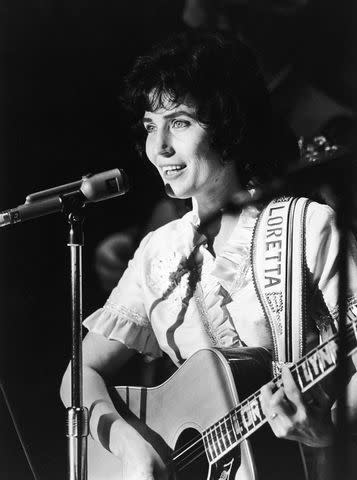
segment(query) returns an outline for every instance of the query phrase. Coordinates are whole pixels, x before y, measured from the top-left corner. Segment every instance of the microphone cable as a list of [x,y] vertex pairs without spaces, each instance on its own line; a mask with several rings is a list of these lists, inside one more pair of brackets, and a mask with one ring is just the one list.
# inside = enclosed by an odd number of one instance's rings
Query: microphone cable
[[2,380],[0,378],[0,388],[7,408],[18,438],[20,443],[29,467],[35,480],[41,480],[37,473],[31,460],[21,432],[20,430],[10,403],[5,390]]

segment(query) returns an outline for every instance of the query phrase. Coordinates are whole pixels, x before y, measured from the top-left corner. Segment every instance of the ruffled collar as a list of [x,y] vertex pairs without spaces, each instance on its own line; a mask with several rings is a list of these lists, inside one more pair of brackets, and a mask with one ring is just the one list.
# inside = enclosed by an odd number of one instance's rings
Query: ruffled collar
[[198,206],[196,201],[192,200],[192,209],[183,216],[182,219],[184,222],[188,222],[191,225],[197,230],[200,226],[201,222],[198,213]]
[[236,226],[233,230],[224,248],[215,260],[211,275],[215,276],[226,290],[230,293],[243,287],[247,280],[247,275],[250,269],[250,246],[254,227],[260,210],[252,205],[242,210],[237,220]]
[[[218,279],[222,286],[229,292],[242,287],[247,275],[246,274],[249,268],[250,245],[254,226],[261,209],[254,206],[248,206],[241,211],[237,216],[237,223],[230,236],[222,252],[212,262],[212,268],[209,273]],[[188,240],[186,247],[186,252],[191,252],[196,248],[207,243],[206,237],[198,232],[200,221],[197,210],[198,209],[194,208],[182,217],[185,227],[188,231],[189,235],[185,236]]]

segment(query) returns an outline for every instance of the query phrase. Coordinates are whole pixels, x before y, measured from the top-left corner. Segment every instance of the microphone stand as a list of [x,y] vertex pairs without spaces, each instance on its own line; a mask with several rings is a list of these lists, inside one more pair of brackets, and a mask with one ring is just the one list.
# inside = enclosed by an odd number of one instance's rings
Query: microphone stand
[[83,226],[84,218],[84,202],[78,197],[73,203],[73,198],[69,197],[69,202],[64,198],[65,207],[64,212],[68,215],[69,231],[68,246],[70,247],[71,267],[71,313],[72,335],[71,370],[71,405],[67,410],[68,463],[69,480],[87,480],[87,440],[89,428],[88,409],[83,406],[83,386],[82,363],[82,248],[84,244]]
[[70,227],[68,244],[70,248],[71,262],[72,349],[71,362],[71,405],[67,410],[67,428],[69,463],[69,480],[87,480],[87,440],[89,428],[88,411],[83,405],[82,344],[82,249],[84,242],[83,231],[84,211],[85,203],[96,202],[118,196],[127,192],[129,188],[128,180],[124,172],[118,169],[113,169],[96,175],[85,175],[82,180],[28,195],[24,204],[17,207],[0,213],[0,227],[10,225],[60,211],[67,215]]

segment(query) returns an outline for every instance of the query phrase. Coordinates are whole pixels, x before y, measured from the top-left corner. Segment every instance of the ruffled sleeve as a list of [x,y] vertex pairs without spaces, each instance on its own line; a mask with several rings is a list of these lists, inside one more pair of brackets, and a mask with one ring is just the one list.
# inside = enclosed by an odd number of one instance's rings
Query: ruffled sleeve
[[145,355],[149,358],[155,358],[160,357],[162,353],[155,336],[150,322],[146,313],[143,297],[142,283],[143,271],[144,253],[152,234],[150,232],[141,242],[133,257],[118,284],[113,290],[104,306],[93,313],[82,324],[90,331],[104,336],[109,339],[119,341]]
[[[328,309],[327,313],[319,312],[320,329],[327,326],[328,321],[328,316],[332,317],[337,327],[338,315],[338,264],[337,260],[339,248],[339,232],[336,225],[336,220],[334,211],[329,206],[312,203],[308,208],[306,232],[306,255],[307,265],[312,277],[312,281],[316,289],[317,295],[321,295]],[[348,316],[350,320],[357,318],[357,250],[356,241],[351,233],[349,239],[348,264],[348,270],[349,278],[347,292]]]

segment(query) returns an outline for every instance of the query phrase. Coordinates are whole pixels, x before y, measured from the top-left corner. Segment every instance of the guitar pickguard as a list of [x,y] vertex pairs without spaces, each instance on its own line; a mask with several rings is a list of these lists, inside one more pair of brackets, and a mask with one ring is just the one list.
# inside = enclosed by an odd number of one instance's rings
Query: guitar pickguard
[[240,465],[240,453],[239,448],[235,448],[232,452],[228,454],[216,464],[214,466],[211,470],[211,480],[234,480],[237,471]]

